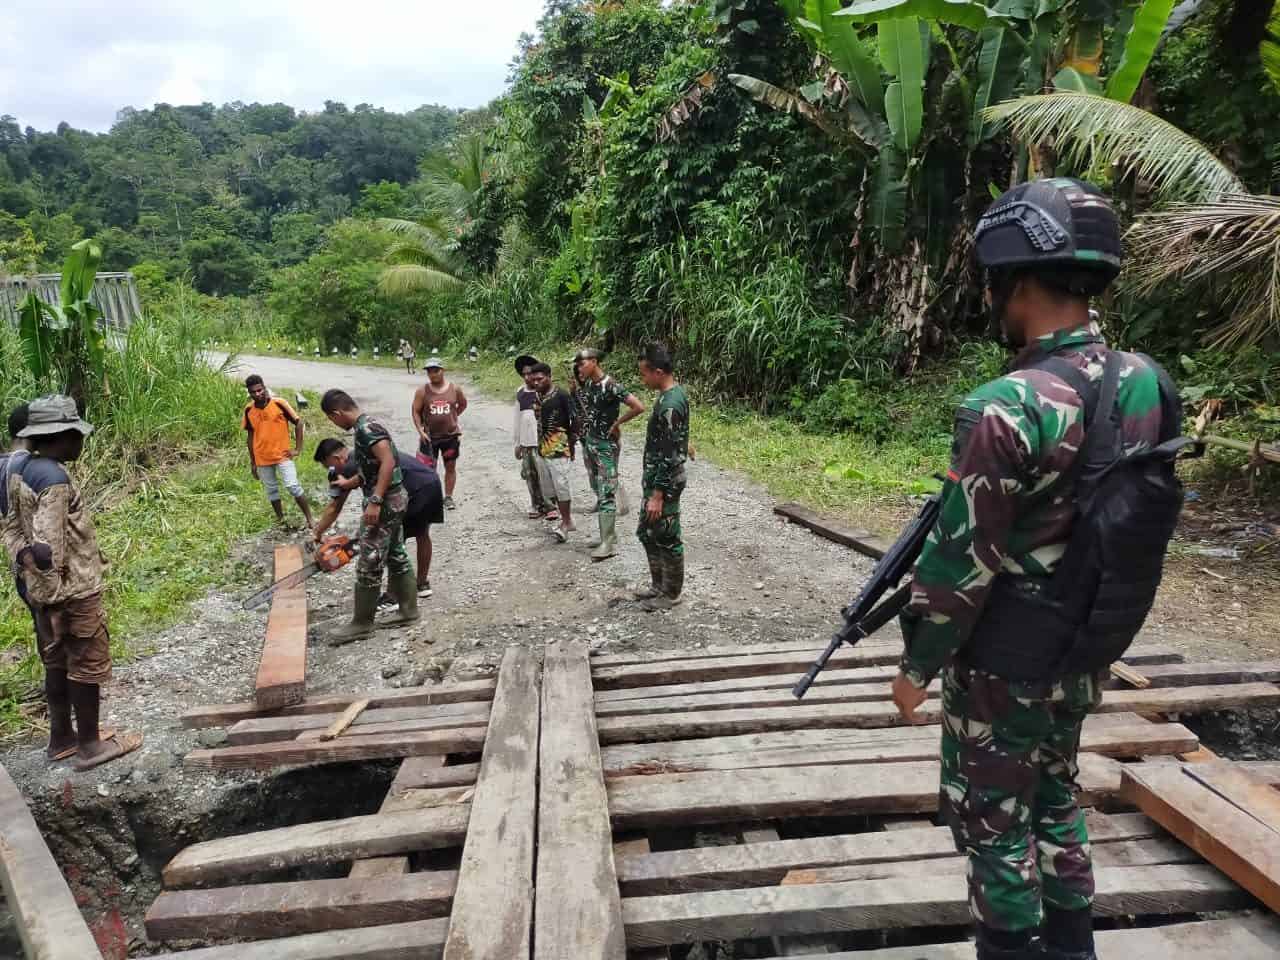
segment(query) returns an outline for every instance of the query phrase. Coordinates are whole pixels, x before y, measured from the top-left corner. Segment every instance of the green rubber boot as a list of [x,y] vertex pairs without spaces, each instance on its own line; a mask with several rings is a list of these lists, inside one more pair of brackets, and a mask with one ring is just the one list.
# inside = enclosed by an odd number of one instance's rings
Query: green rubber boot
[[389,580],[390,593],[398,601],[398,610],[396,614],[379,623],[380,626],[396,626],[414,623],[420,619],[417,592],[417,582],[415,573],[411,569]]
[[663,570],[656,552],[646,544],[645,549],[651,576],[651,586],[635,590],[632,595],[637,600],[643,601],[652,599],[662,594],[663,578]]
[[351,621],[330,631],[327,639],[330,646],[341,646],[354,641],[365,639],[373,634],[375,627],[374,619],[380,594],[380,588],[359,585],[355,587],[353,617]]
[[600,541],[596,548],[591,554],[593,561],[601,561],[615,556],[617,552],[616,521],[616,514],[612,512],[603,512],[598,515],[600,534]]

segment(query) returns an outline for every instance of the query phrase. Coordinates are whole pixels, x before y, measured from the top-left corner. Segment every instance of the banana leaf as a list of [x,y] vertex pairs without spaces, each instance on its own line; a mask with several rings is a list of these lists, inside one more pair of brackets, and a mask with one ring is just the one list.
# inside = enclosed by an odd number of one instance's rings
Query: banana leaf
[[1280,92],[1280,3],[1273,8],[1271,17],[1266,29],[1266,34],[1259,47],[1260,60],[1263,68],[1277,92]]
[[858,23],[881,23],[890,19],[914,18],[925,19],[965,27],[971,30],[978,31],[994,23],[1010,24],[1008,20],[997,12],[974,0],[857,0],[836,15]]
[[978,84],[975,93],[969,135],[970,144],[975,145],[989,138],[993,132],[993,126],[983,120],[983,111],[990,105],[1004,101],[1013,95],[1018,83],[1027,46],[1012,28],[988,27],[981,32],[981,47],[977,62]]
[[1062,67],[1053,78],[1053,85],[1055,90],[1095,95],[1102,95],[1102,86],[1097,79],[1082,73],[1074,67]]
[[878,243],[885,252],[891,254],[899,251],[905,239],[905,229],[907,214],[907,183],[902,174],[903,158],[894,149],[886,149],[881,155],[874,172],[871,185],[870,220]]
[[37,381],[42,381],[53,371],[54,340],[46,328],[46,312],[51,309],[33,293],[28,293],[19,305],[19,335],[28,368]]
[[1151,60],[1173,8],[1175,0],[1145,0],[1136,14],[1124,46],[1124,52],[1119,66],[1107,81],[1105,92],[1107,97],[1124,102],[1131,100]]
[[856,34],[851,21],[835,18],[840,6],[840,0],[805,0],[806,19],[820,32],[821,45],[838,71],[845,77],[858,99],[872,111],[881,112],[884,95],[880,67],[873,50]]
[[920,22],[913,17],[886,21],[878,25],[878,37],[881,60],[888,72],[898,79],[887,88],[885,95],[885,111],[895,145],[904,155],[909,154],[919,140],[923,122],[923,88],[924,72],[920,38]]

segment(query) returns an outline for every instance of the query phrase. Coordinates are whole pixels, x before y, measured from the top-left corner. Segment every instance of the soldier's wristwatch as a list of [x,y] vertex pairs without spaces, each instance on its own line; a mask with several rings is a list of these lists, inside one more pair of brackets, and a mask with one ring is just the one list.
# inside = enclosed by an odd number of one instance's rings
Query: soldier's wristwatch
[[379,506],[384,503],[384,499],[381,495],[373,494],[368,499],[368,503]]

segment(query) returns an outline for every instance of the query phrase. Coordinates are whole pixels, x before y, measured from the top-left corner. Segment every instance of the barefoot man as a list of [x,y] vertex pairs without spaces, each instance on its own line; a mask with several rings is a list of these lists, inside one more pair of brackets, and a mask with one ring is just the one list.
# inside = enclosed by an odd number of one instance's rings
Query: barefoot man
[[8,509],[4,517],[4,540],[38,622],[37,639],[44,668],[50,727],[49,759],[75,758],[74,770],[85,771],[138,749],[144,740],[138,733],[99,733],[101,686],[111,678],[110,641],[102,602],[104,563],[88,508],[64,467],[80,457],[86,437],[94,428],[79,417],[74,400],[56,394],[29,403],[27,424],[18,434],[30,445],[30,456],[15,470],[6,470]]

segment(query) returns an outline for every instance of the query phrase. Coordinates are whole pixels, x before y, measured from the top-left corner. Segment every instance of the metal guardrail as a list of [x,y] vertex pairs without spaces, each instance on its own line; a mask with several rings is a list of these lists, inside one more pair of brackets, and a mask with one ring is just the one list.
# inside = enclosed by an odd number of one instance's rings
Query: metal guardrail
[[[97,274],[91,299],[103,313],[103,324],[107,329],[126,330],[141,313],[141,305],[135,280],[131,273],[103,272]],[[11,276],[0,278],[0,316],[16,324],[18,320],[18,306],[30,291],[48,303],[60,304],[60,291],[61,275],[56,273],[30,276]]]

